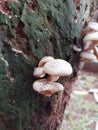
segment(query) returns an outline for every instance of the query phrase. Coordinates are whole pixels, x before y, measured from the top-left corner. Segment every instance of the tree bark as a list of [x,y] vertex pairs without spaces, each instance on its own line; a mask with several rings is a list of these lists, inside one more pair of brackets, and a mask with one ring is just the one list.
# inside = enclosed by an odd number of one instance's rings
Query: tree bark
[[[1,0],[0,5],[0,58],[1,56],[0,65],[0,124],[3,124],[1,129],[8,130],[56,130],[60,124],[63,118],[64,111],[69,100],[71,91],[72,85],[76,78],[80,59],[79,55],[80,53],[73,50],[71,45],[75,45],[82,49],[83,49],[82,39],[83,35],[82,33],[82,29],[87,21],[89,21],[91,17],[97,2],[93,0],[58,0],[9,0],[5,1]],[[33,77],[33,72],[34,68],[38,66],[38,62],[45,56],[52,56],[55,58],[59,58],[63,59],[67,61],[72,65],[73,69],[73,74],[70,76],[60,78],[58,81],[64,85],[64,92],[60,92],[55,94],[50,97],[46,97],[36,92],[32,89],[32,84],[38,78]]]

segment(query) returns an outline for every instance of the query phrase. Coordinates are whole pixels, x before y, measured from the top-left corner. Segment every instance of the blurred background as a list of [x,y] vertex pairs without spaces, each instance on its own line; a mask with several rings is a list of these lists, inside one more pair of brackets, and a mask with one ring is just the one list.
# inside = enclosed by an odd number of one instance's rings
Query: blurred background
[[[73,89],[72,91],[71,98],[67,106],[67,108],[65,112],[64,117],[61,128],[60,130],[98,130],[98,95],[97,97],[98,89],[98,62],[90,62],[86,63],[81,71],[79,71],[78,75],[78,79],[76,81],[73,85]],[[89,91],[95,91],[96,94],[95,94],[92,92]]]

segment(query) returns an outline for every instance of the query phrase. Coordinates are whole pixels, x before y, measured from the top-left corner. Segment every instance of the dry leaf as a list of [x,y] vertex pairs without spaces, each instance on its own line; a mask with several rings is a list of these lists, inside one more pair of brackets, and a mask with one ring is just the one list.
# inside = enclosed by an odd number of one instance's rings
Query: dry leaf
[[[94,93],[94,97],[97,103],[98,103],[98,94],[96,93]],[[97,128],[97,130],[98,130],[98,129]]]

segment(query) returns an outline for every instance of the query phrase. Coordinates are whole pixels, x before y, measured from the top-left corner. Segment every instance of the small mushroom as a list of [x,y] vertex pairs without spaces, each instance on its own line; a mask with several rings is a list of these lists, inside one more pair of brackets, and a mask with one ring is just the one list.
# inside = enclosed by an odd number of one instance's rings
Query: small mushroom
[[46,56],[42,58],[38,65],[39,67],[43,67],[45,64],[46,63],[49,61],[53,60],[55,59],[51,56]]
[[89,22],[88,25],[89,28],[94,30],[97,31],[98,31],[98,23],[96,22]]
[[45,76],[45,71],[44,73],[43,67],[38,67],[34,69],[33,76],[41,78]]
[[80,58],[81,56],[82,60],[92,61],[97,60],[96,56],[92,53],[88,51],[89,52],[86,51],[84,51],[80,53]]
[[61,76],[66,76],[72,74],[73,71],[72,68],[71,64],[64,60],[60,59],[56,59],[52,60],[46,63],[43,67],[45,72],[50,75]]
[[81,52],[82,50],[82,48],[81,48],[76,45],[72,45],[71,47],[73,50],[77,52]]
[[88,41],[98,41],[98,32],[93,32],[88,34],[84,37],[83,42],[86,43]]
[[47,81],[47,79],[38,79],[40,80],[36,80],[33,84],[33,89],[39,93],[45,96],[51,96],[53,94],[57,92],[63,91],[64,89],[63,85],[61,84],[60,83]]

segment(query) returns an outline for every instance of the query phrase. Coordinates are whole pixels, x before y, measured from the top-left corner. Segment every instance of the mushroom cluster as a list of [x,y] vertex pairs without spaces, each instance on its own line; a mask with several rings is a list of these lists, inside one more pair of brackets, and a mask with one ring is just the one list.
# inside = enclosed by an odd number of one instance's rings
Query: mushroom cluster
[[96,22],[92,22],[94,21],[90,22],[89,22],[87,27],[86,30],[86,34],[83,39],[84,49],[80,54],[81,60],[82,65],[84,62],[92,61],[96,61],[98,58],[98,47],[97,49],[98,43],[98,23]]
[[[54,59],[53,57],[49,56],[44,56],[46,57],[42,58],[38,65],[39,66],[35,68],[33,74],[33,76],[40,78],[43,78],[41,79],[36,80],[33,84],[33,89],[39,93],[45,96],[50,96],[55,93],[61,91],[65,90],[64,89],[63,85],[59,83],[56,82],[60,76],[66,76],[72,74],[73,70],[72,71],[72,66],[66,61],[62,59]],[[47,74],[48,74],[48,77],[46,78],[43,77]]]

